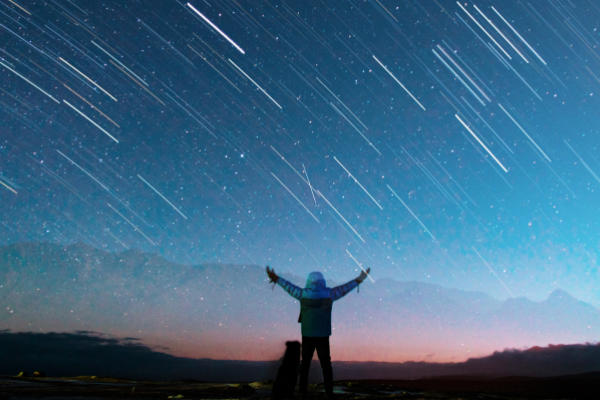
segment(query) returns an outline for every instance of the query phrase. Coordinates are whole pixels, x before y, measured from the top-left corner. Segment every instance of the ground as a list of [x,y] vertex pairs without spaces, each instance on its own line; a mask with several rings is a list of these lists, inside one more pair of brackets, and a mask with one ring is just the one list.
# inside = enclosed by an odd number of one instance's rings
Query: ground
[[[593,373],[566,377],[542,378],[512,377],[502,378],[452,377],[412,380],[371,380],[335,381],[335,392],[339,400],[400,399],[446,399],[450,400],[467,399],[521,400],[526,399],[600,399],[600,374]],[[0,398],[5,399],[24,400],[28,399],[67,400],[134,399],[138,400],[179,398],[188,399],[249,399],[272,400],[272,382],[236,383],[214,383],[195,381],[180,381],[164,382],[132,380],[104,377],[44,378],[25,378],[0,376]],[[327,400],[321,384],[309,385],[309,400]]]

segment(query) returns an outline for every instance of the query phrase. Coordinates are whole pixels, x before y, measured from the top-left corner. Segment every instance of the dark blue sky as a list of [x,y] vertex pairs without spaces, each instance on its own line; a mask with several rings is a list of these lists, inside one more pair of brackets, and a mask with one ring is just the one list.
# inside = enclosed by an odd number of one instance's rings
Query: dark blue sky
[[174,1],[50,1],[46,3],[17,1],[1,3],[0,119],[2,138],[0,169],[1,242],[46,241],[69,244],[79,241],[115,252],[135,247],[181,263],[253,263],[304,276],[314,270],[326,270],[326,278],[341,282],[359,275],[358,263],[371,268],[373,277],[423,281],[468,290],[480,290],[502,299],[517,295],[540,300],[559,287],[582,299],[600,306],[598,267],[600,156],[598,149],[600,58],[598,27],[600,7],[587,0],[458,3],[450,1],[387,1],[303,2],[200,0],[190,3],[210,24],[185,3]]

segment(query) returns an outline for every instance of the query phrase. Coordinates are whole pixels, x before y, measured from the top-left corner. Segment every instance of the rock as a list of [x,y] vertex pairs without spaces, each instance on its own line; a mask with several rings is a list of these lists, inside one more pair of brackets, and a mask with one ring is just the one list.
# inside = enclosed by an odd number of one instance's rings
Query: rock
[[33,374],[33,377],[40,378],[45,378],[46,376],[44,372],[39,371],[35,371]]
[[249,389],[254,390],[254,388],[250,385],[246,383],[239,383],[237,384],[230,384],[230,387],[244,389]]
[[20,372],[17,376],[18,377],[29,377],[29,376],[28,372],[24,371]]

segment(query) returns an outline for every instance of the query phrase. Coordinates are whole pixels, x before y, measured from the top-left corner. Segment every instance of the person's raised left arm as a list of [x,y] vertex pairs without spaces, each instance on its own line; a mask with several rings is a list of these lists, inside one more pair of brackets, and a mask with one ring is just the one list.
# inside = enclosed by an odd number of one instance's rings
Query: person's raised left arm
[[333,301],[337,300],[343,297],[352,290],[356,287],[358,287],[361,282],[367,277],[369,272],[370,272],[370,268],[368,268],[365,274],[364,270],[359,276],[359,277],[345,284],[336,287],[331,290],[331,297]]

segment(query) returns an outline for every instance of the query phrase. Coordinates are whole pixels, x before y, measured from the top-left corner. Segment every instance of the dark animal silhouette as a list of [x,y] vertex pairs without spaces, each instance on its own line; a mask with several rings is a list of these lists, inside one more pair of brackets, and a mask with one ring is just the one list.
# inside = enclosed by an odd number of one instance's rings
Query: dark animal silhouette
[[286,350],[280,367],[279,367],[276,379],[273,385],[273,399],[289,399],[294,398],[294,391],[299,377],[301,350],[301,344],[297,341],[288,341],[286,344]]

